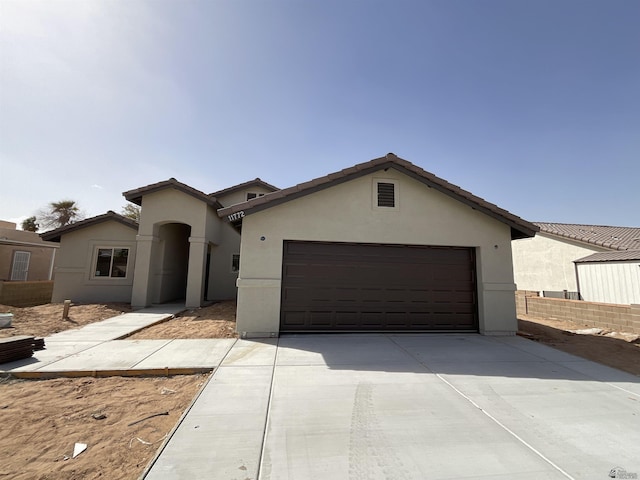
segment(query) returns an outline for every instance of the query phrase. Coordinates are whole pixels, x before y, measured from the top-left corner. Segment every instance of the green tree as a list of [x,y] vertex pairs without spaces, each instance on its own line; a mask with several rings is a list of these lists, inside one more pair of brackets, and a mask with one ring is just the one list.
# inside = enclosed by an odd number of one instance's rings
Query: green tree
[[57,202],[50,202],[46,208],[41,211],[38,219],[44,228],[53,228],[53,229],[65,226],[80,220],[85,217],[78,206],[76,201],[65,199]]
[[124,206],[121,211],[122,215],[135,221],[139,223],[140,222],[141,208],[140,206],[130,203]]
[[22,222],[21,226],[23,231],[37,232],[39,228],[39,224],[37,223],[36,216],[31,216],[26,219]]

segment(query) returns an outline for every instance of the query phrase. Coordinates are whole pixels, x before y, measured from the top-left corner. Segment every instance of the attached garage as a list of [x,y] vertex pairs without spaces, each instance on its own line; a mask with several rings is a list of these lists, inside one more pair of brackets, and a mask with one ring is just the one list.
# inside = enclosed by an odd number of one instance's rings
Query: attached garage
[[371,331],[478,331],[474,252],[473,248],[424,246],[285,241],[283,254],[281,316],[280,332]]
[[513,335],[517,329],[511,247],[512,239],[531,237],[538,230],[536,226],[392,154],[233,206],[219,210],[219,215],[241,230],[240,269],[238,280],[237,330],[243,338],[276,336],[282,333],[332,332],[475,332],[494,335]]

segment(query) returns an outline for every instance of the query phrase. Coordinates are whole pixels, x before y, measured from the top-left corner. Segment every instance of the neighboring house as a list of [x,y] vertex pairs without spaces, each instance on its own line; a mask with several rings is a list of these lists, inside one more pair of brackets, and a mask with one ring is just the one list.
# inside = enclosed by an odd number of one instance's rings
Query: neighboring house
[[37,233],[27,231],[17,230],[17,224],[0,220],[0,281],[46,281],[51,280],[53,271],[54,261],[58,244],[44,241]]
[[[513,334],[517,330],[511,248],[511,240],[535,236],[538,227],[394,155],[389,155],[281,191],[258,179],[208,195],[172,179],[123,193],[126,199],[142,207],[140,226],[122,224],[122,218],[112,212],[42,236],[62,242],[56,277],[56,300],[91,291],[91,298],[104,301],[128,297],[135,307],[170,301],[184,301],[188,308],[238,295],[237,328],[243,337],[275,336],[282,332],[407,331],[480,332],[486,334]],[[115,259],[126,249],[127,261]]]
[[534,238],[520,239],[514,241],[512,246],[513,254],[514,276],[518,290],[542,291],[551,294],[555,292],[582,292],[582,288],[579,289],[578,279],[574,262],[585,257],[600,253],[640,250],[640,228],[550,223],[534,223],[541,229]]
[[279,332],[368,331],[441,331],[480,332],[486,334],[513,334],[517,330],[510,240],[533,236],[538,229],[532,224],[392,154],[283,190],[220,210],[219,214],[234,225],[242,227],[240,275],[238,279],[237,329],[244,336],[276,336]]
[[583,300],[594,302],[621,304],[640,304],[640,250],[628,250],[599,253],[593,254],[575,261],[579,290]]

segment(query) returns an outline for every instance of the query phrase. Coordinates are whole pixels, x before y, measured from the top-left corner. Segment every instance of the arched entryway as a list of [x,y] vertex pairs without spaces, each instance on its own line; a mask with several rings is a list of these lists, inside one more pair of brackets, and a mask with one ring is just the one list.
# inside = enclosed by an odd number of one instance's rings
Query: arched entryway
[[186,297],[188,274],[191,227],[187,224],[177,223],[169,223],[158,226],[158,244],[154,260],[155,266],[155,276],[153,297],[153,303],[162,303],[174,301],[183,301]]

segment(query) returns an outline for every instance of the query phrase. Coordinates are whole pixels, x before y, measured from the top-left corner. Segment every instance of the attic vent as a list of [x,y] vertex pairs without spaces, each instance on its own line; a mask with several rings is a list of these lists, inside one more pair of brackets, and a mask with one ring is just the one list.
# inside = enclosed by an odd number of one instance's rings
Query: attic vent
[[377,182],[378,196],[378,207],[395,207],[395,192],[393,183],[389,183]]

